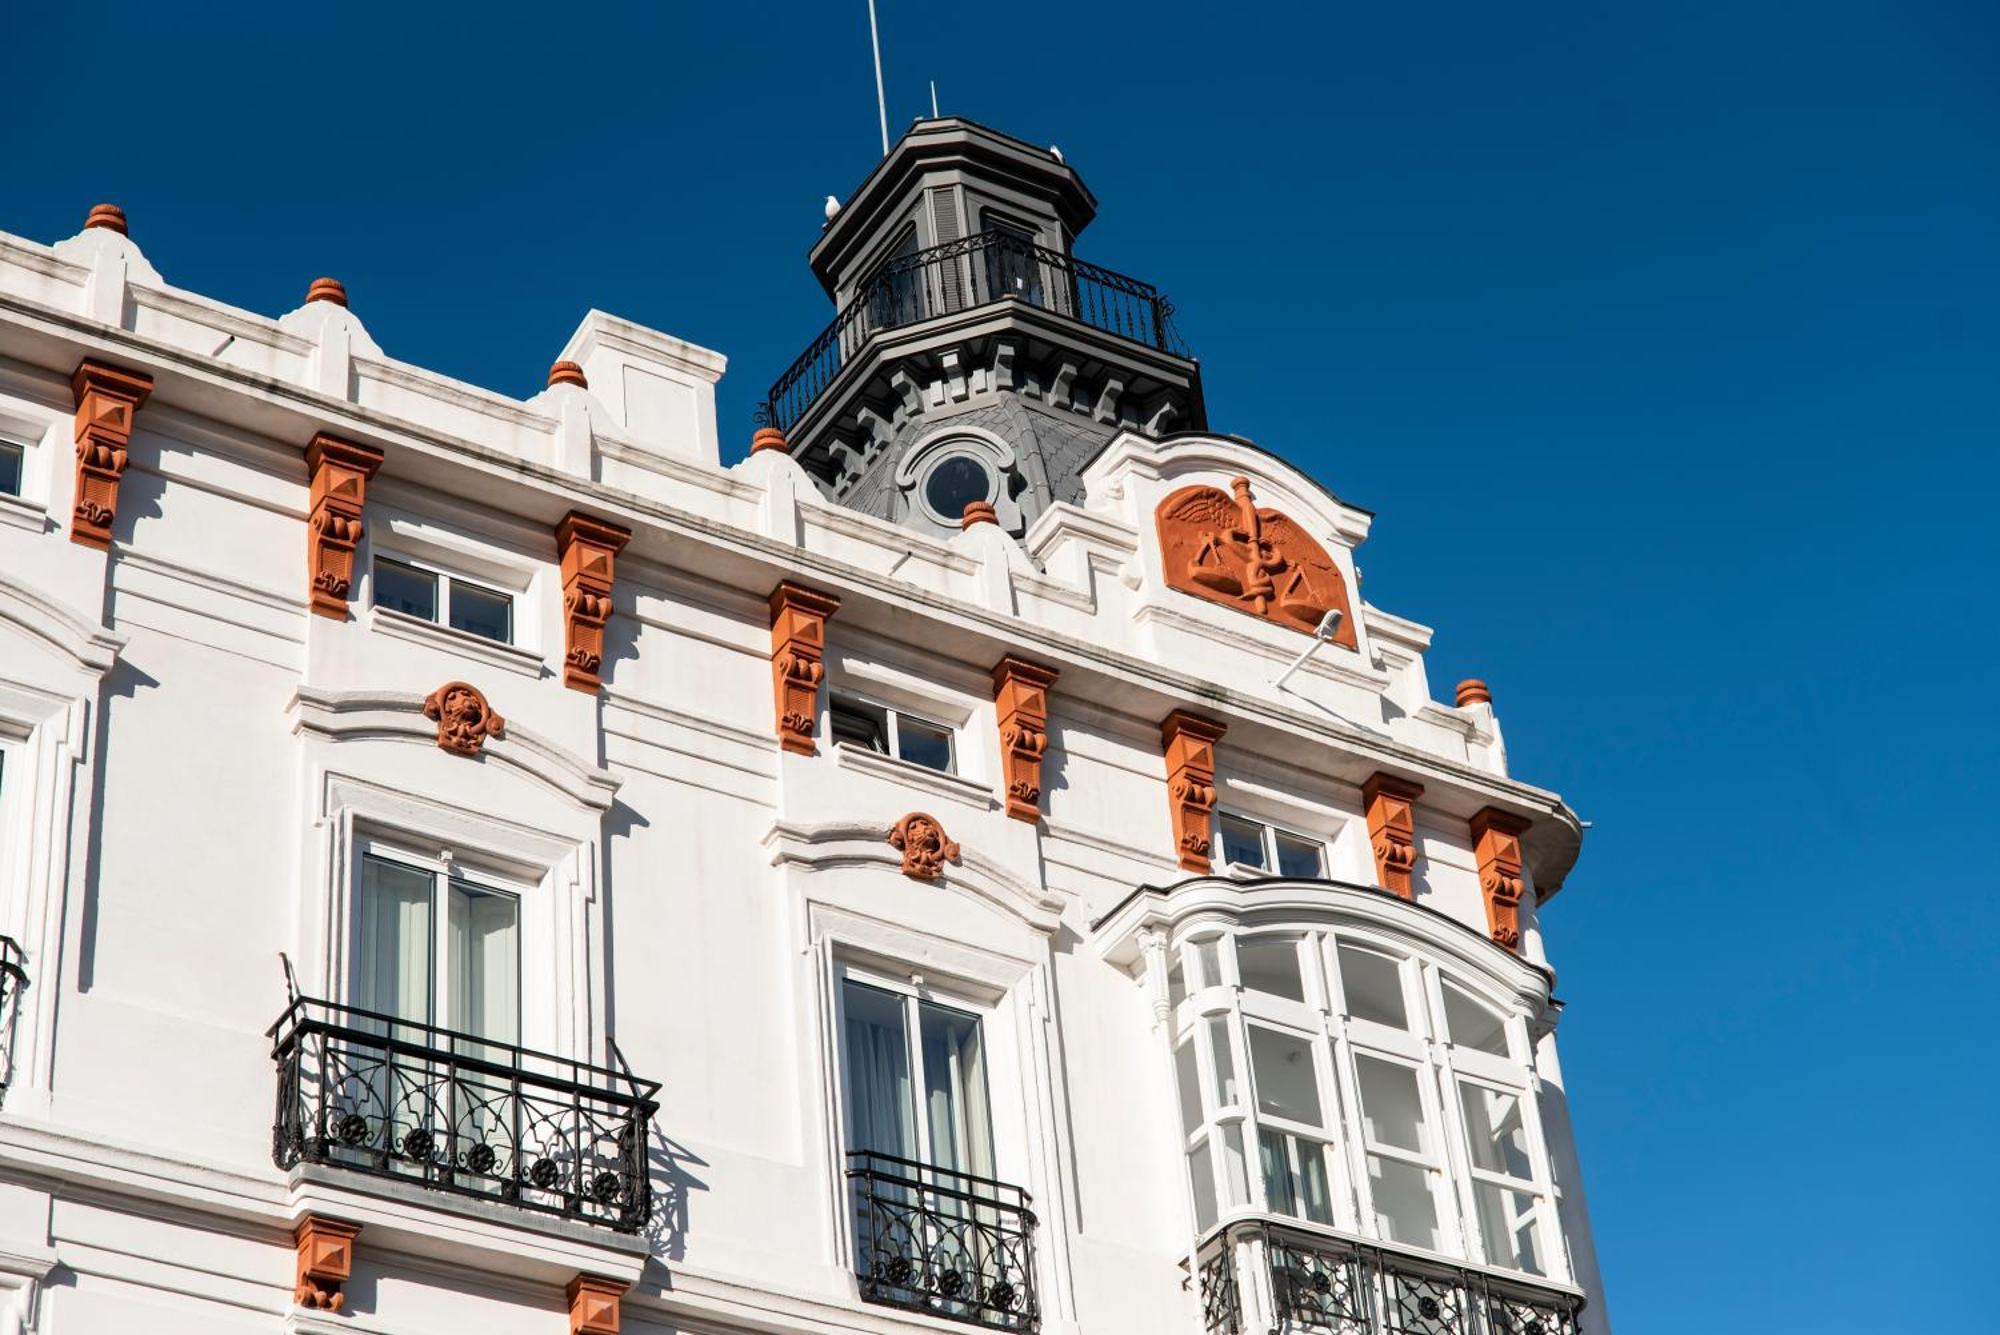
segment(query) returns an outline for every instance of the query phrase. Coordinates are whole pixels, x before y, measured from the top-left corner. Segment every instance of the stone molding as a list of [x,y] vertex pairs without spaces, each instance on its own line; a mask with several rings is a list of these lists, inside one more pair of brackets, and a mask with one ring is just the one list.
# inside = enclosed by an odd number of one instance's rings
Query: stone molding
[[128,462],[128,449],[137,412],[153,390],[152,377],[87,358],[75,370],[71,382],[75,405],[74,428],[76,470],[70,537],[75,543],[100,549],[109,549],[116,512],[119,484]]
[[1414,805],[1424,792],[1422,785],[1377,772],[1363,786],[1367,826],[1377,874],[1383,888],[1405,899],[1414,899],[1413,871],[1417,856],[1415,837]]
[[772,634],[772,662],[777,736],[783,750],[807,756],[818,754],[815,743],[819,688],[824,678],[825,623],[841,605],[838,597],[784,580],[769,594]]
[[1477,812],[1469,821],[1481,888],[1485,902],[1490,936],[1495,942],[1518,953],[1520,945],[1519,907],[1524,893],[1524,858],[1520,840],[1532,822],[1490,806]]
[[315,435],[306,450],[306,463],[311,478],[308,522],[310,602],[314,614],[345,621],[353,585],[355,553],[364,531],[363,516],[367,483],[381,467],[385,456],[379,449],[350,442],[323,432]]
[[1007,814],[1014,819],[1036,824],[1041,816],[1041,766],[1047,743],[1048,713],[1048,692],[1058,678],[1058,671],[1008,654],[992,671]]
[[565,686],[595,695],[601,689],[605,631],[612,614],[616,554],[631,540],[631,530],[572,510],[556,527],[564,594],[565,650],[563,666]]
[[1216,799],[1215,774],[1215,746],[1226,733],[1226,725],[1177,709],[1160,724],[1167,774],[1170,814],[1179,866],[1184,870],[1203,874],[1211,870],[1211,821]]

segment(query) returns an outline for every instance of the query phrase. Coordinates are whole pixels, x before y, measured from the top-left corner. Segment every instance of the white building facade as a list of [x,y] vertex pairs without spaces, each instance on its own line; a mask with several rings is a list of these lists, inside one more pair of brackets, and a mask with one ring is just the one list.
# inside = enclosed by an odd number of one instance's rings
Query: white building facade
[[110,206],[53,246],[0,233],[0,1335],[367,1331],[369,1335],[1001,1331],[1493,1335],[1607,1330],[1555,1040],[1559,1007],[1538,921],[1577,857],[1582,824],[1556,794],[1513,778],[1484,685],[1432,700],[1422,626],[1365,603],[1353,558],[1372,517],[1257,445],[1208,431],[1198,377],[1157,291],[1071,255],[1095,202],[1060,158],[961,121],[921,121],[839,211],[814,251],[836,320],[779,383],[748,458],[723,466],[713,400],[722,356],[594,310],[560,352],[546,392],[519,402],[389,358],[331,279],[274,320],[169,285]]

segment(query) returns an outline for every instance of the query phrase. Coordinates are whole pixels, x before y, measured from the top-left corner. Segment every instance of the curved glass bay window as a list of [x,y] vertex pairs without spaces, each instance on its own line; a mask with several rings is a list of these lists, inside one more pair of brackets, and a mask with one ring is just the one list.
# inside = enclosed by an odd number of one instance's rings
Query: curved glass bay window
[[1174,1012],[1174,1056],[1182,1132],[1197,1229],[1204,1237],[1234,1213],[1262,1213],[1539,1277],[1560,1276],[1550,1175],[1535,1112],[1526,1022],[1482,996],[1478,984],[1376,933],[1348,929],[1272,930],[1191,928],[1169,952],[1168,986]]

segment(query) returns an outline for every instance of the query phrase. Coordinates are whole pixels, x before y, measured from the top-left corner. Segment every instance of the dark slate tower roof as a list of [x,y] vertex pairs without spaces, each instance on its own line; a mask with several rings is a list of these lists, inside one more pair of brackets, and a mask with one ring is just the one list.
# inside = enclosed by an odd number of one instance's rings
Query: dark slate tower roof
[[1079,499],[1078,471],[1120,430],[1155,434],[1205,427],[1198,369],[1172,330],[1170,302],[1151,285],[1076,259],[1072,244],[1095,215],[1096,201],[1078,174],[1055,154],[958,118],[917,121],[829,222],[808,258],[836,308],[835,319],[773,386],[765,412],[787,435],[794,454],[836,502],[932,533],[955,530],[965,503],[990,500],[1004,526],[1019,534],[1050,503]]

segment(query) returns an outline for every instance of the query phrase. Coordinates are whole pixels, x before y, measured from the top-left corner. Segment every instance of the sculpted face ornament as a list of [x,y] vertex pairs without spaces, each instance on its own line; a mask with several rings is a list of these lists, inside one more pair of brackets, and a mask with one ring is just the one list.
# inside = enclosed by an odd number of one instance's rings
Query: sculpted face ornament
[[478,688],[461,681],[447,682],[426,698],[423,708],[424,715],[438,724],[437,744],[444,749],[464,756],[478,756],[488,736],[501,736],[506,722],[490,705]]
[[915,879],[936,880],[942,875],[945,863],[959,861],[961,846],[948,838],[937,819],[923,813],[911,813],[898,821],[888,834],[888,842],[902,853],[902,873]]
[[1277,511],[1256,507],[1248,478],[1236,477],[1228,494],[1209,486],[1188,487],[1172,494],[1160,505],[1156,516],[1167,583],[1174,588],[1295,629],[1311,631],[1331,609],[1343,613],[1334,642],[1353,649],[1356,642],[1344,581],[1335,563],[1298,523]]

